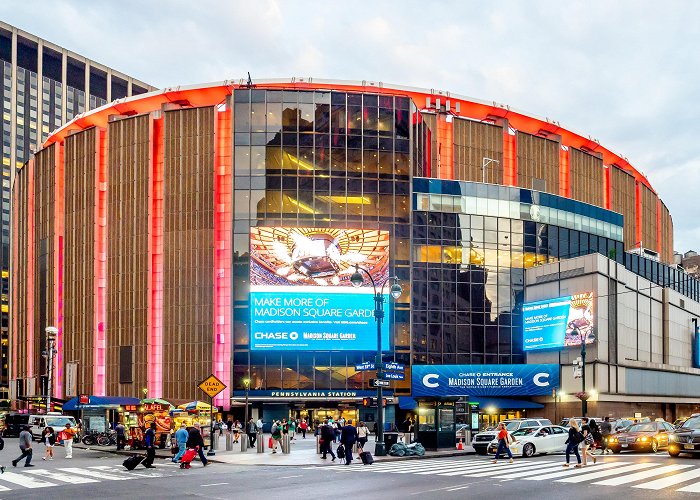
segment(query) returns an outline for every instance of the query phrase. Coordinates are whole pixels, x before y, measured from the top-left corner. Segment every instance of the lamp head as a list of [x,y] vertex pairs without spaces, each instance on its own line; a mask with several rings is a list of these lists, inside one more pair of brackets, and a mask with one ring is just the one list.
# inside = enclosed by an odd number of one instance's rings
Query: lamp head
[[363,284],[364,280],[362,276],[359,271],[359,267],[355,265],[355,271],[352,275],[350,279],[351,283],[355,288],[359,287]]
[[52,326],[49,326],[45,328],[45,332],[46,332],[48,338],[52,338],[56,336],[58,334],[58,330],[57,328]]
[[250,386],[250,382],[251,382],[249,378],[245,378],[244,380],[243,378],[243,383],[246,388],[248,388]]
[[391,287],[390,291],[391,297],[395,300],[399,299],[402,294],[402,288],[400,284],[399,283],[398,278],[394,278],[394,282]]

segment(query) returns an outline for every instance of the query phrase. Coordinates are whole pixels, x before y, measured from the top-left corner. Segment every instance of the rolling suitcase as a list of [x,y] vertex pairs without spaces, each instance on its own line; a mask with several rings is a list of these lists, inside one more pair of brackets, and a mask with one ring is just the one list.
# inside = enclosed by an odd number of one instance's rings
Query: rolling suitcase
[[189,469],[191,461],[196,457],[197,453],[197,449],[191,448],[192,449],[187,449],[180,459],[180,468]]
[[374,461],[372,456],[370,452],[368,451],[362,451],[364,452],[360,453],[360,458],[363,464],[365,465],[369,465],[373,464]]
[[125,460],[122,465],[128,470],[134,470],[144,459],[144,457],[139,455],[133,455]]

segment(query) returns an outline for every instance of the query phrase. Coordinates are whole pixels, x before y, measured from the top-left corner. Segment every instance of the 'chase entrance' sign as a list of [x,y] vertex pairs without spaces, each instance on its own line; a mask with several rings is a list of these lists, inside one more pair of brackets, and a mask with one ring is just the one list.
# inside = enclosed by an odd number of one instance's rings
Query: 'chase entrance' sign
[[412,397],[467,396],[524,396],[551,395],[553,389],[559,387],[559,364],[526,364],[521,365],[413,365],[412,370]]

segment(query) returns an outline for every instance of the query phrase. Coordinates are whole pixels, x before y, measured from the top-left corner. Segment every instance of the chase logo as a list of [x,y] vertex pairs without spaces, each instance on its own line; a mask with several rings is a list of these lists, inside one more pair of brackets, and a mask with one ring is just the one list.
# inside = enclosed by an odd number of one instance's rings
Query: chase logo
[[536,385],[540,387],[546,387],[550,385],[550,382],[546,379],[549,379],[550,374],[546,373],[537,373],[533,378],[533,383]]
[[422,378],[422,382],[425,387],[431,388],[435,388],[439,387],[439,383],[435,381],[439,378],[439,374],[427,374]]
[[299,336],[297,332],[291,332],[289,335],[290,340],[297,340]]

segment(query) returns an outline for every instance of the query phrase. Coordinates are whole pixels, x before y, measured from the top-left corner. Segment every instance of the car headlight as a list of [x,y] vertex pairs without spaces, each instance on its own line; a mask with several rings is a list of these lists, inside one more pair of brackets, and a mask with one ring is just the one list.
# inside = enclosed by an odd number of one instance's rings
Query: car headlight
[[616,443],[617,441],[617,439],[613,437],[611,437],[610,439],[609,437],[609,442],[612,443]]
[[637,441],[645,442],[649,441],[647,437],[642,437],[637,439],[639,440]]

